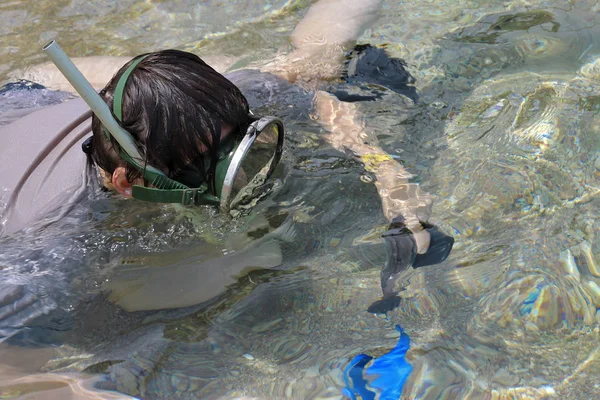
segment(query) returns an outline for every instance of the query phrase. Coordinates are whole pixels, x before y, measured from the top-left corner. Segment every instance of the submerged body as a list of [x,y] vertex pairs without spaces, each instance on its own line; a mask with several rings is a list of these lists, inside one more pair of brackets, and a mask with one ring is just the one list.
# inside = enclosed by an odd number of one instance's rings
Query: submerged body
[[[334,29],[321,32],[328,46],[324,49],[336,55],[324,63],[317,58],[325,50],[319,45],[315,45],[313,33],[308,33],[306,23],[300,25],[293,39],[298,50],[289,56],[285,71],[274,64],[262,70],[243,70],[225,75],[244,95],[253,111],[267,110],[285,120],[309,119],[312,113],[317,113],[320,122],[328,131],[324,138],[337,150],[352,153],[377,178],[375,185],[381,197],[385,215],[389,220],[402,213],[410,237],[407,250],[411,257],[392,252],[390,262],[384,272],[390,276],[381,284],[386,298],[395,294],[389,283],[412,265],[417,254],[424,254],[429,246],[429,234],[420,223],[431,204],[429,197],[408,181],[410,175],[377,145],[377,138],[365,131],[364,126],[356,120],[356,107],[351,103],[341,101],[329,93],[304,89],[289,82],[296,80],[308,80],[307,68],[320,66],[312,71],[318,76],[339,73],[339,61],[347,44]],[[89,112],[80,99],[74,99],[33,112],[3,127],[7,135],[21,138],[4,149],[2,155],[10,166],[11,179],[1,183],[6,201],[2,213],[3,233],[10,235],[26,227],[40,227],[61,218],[85,195],[95,196],[94,189],[103,186],[110,189],[105,170],[95,170],[81,148],[90,132]],[[105,287],[114,292],[110,298],[127,311],[182,307],[209,300],[221,293],[242,274],[252,267],[273,268],[281,263],[281,254],[273,242],[265,241],[221,260],[187,261],[170,270],[147,267],[122,270],[115,280]],[[36,312],[34,302],[25,299],[37,297],[27,287],[4,280],[6,294],[2,300],[8,312],[1,317],[5,324],[12,328],[3,335],[9,336],[48,308]],[[376,0],[346,10],[361,22],[344,30],[343,38],[352,37],[363,29],[362,24],[373,18],[373,13],[364,13],[363,6],[378,4]],[[107,173],[112,175],[112,186],[122,194],[130,196],[132,183],[124,168],[120,167]],[[24,139],[36,144],[19,163],[9,161],[18,154]],[[324,0],[306,17],[321,18],[316,12],[321,6],[327,9],[339,2]],[[399,77],[399,88],[410,82],[404,75]],[[206,291],[196,284],[198,280],[210,285]],[[16,308],[10,302],[20,298]],[[163,284],[173,278],[171,287]],[[43,129],[35,129],[41,120]],[[397,71],[406,72],[393,63]],[[434,262],[444,261],[446,254]],[[376,70],[380,65],[368,65]],[[55,115],[63,118],[52,120]],[[50,136],[54,139],[47,145]]]
[[[33,232],[43,232],[45,227],[68,215],[85,197],[93,202],[107,197],[101,189],[102,178],[82,149],[82,145],[91,133],[91,113],[82,98],[63,100],[69,97],[63,92],[50,91],[37,84],[33,89],[28,85],[9,85],[3,96],[20,100],[14,102],[14,108],[4,110],[0,117],[13,116],[16,109],[22,116],[0,127],[0,134],[7,138],[6,144],[0,151],[0,168],[3,173],[0,215],[2,219],[2,234],[5,240],[18,236],[23,229]],[[251,268],[272,268],[281,264],[281,250],[276,242],[265,240],[237,248],[238,252],[222,259],[214,251],[212,245],[197,248],[194,253],[204,253],[201,257],[189,258],[170,269],[160,266],[121,270],[104,288],[113,292],[110,299],[126,310],[159,309],[189,306],[207,301],[225,291],[227,287]],[[313,94],[272,75],[254,70],[236,71],[228,76],[247,95],[255,111],[267,107],[280,111],[285,118],[295,119],[308,118]],[[16,276],[10,271],[0,271],[0,342],[18,332],[27,324],[56,307],[56,296],[40,295],[36,288],[23,281],[24,276]],[[52,104],[42,107],[28,107],[41,98]],[[172,284],[170,289],[163,286],[167,277]],[[84,214],[75,218],[88,217]],[[80,219],[79,224],[87,222]]]

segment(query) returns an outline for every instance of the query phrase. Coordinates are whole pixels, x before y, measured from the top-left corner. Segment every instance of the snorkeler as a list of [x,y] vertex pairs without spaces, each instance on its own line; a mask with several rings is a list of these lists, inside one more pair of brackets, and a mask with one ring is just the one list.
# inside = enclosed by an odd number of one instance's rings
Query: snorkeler
[[[226,211],[237,201],[263,194],[282,154],[283,122],[276,117],[254,115],[250,110],[265,101],[287,105],[285,99],[294,98],[293,109],[306,115],[312,110],[329,133],[324,136],[334,148],[357,158],[373,173],[385,215],[392,223],[390,233],[385,236],[391,250],[390,259],[382,275],[383,300],[395,299],[394,280],[412,266],[433,264],[445,260],[452,246],[452,240],[423,222],[430,200],[416,185],[409,182],[410,175],[391,157],[377,145],[377,139],[357,123],[355,103],[341,101],[332,94],[314,88],[340,74],[346,52],[365,28],[375,20],[380,1],[321,0],[313,5],[291,36],[295,51],[257,70],[236,71],[223,76],[194,54],[176,50],[166,50],[138,56],[124,64],[99,94],[110,111],[106,117],[81,99],[70,100],[36,110],[13,121],[0,129],[0,135],[8,139],[0,152],[3,190],[7,199],[2,215],[2,233],[7,234],[21,230],[41,220],[47,224],[50,211],[60,209],[52,218],[59,218],[86,193],[88,187],[97,183],[124,196],[162,203],[213,204]],[[0,308],[23,296],[24,286],[0,288]],[[123,64],[123,58],[108,58],[101,69],[104,75]],[[40,74],[40,84],[55,88],[56,72]],[[90,63],[75,61],[94,84],[102,80],[85,68]],[[258,161],[252,154],[267,155]],[[386,307],[378,307],[376,312],[385,312]]]

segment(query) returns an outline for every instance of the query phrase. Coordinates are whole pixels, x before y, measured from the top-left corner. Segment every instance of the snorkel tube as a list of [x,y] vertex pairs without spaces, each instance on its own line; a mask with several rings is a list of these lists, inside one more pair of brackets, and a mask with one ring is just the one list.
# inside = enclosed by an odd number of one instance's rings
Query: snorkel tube
[[[88,105],[92,111],[98,118],[127,154],[138,164],[144,164],[144,160],[139,152],[131,135],[123,128],[119,124],[113,116],[108,106],[83,75],[64,52],[55,40],[52,40],[42,48],[51,60]],[[147,164],[146,169],[165,176],[163,172]]]
[[185,205],[194,204],[220,204],[220,198],[211,195],[205,185],[199,188],[190,188],[169,178],[160,170],[152,166],[148,165],[138,150],[130,133],[125,130],[114,117],[108,106],[83,75],[64,52],[54,39],[45,45],[42,49],[56,66],[99,119],[105,128],[121,147],[120,155],[129,163],[141,171],[144,177],[154,188],[134,185],[132,189],[132,197],[143,200],[164,203],[180,203]]

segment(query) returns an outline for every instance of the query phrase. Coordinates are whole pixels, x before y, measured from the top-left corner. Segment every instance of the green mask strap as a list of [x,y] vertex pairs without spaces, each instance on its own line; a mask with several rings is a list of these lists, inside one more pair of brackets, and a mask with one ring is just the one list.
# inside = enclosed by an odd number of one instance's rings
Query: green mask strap
[[125,87],[130,76],[138,65],[145,59],[149,56],[147,55],[140,57],[131,64],[124,72],[121,76],[115,88],[114,94],[113,105],[113,112],[116,118],[120,122],[122,122],[122,103],[124,92]]
[[[209,193],[207,185],[203,185],[198,188],[190,188],[170,178],[155,168],[149,169],[141,165],[121,148],[120,155],[126,162],[138,169],[149,184],[155,188],[137,185],[133,185],[132,190],[132,197],[140,200],[161,203],[180,203],[184,205],[197,204],[195,205],[206,204],[218,205],[220,202],[219,198]],[[128,79],[140,62],[144,60],[148,55],[140,57],[136,60],[124,71],[116,85],[113,102],[113,113],[118,121],[122,123],[122,107],[124,90],[127,83]],[[104,134],[109,137],[109,132],[103,128]]]

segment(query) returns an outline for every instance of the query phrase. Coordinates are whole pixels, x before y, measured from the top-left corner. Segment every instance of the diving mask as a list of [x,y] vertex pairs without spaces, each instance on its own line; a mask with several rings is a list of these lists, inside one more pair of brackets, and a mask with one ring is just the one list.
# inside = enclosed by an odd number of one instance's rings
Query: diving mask
[[231,151],[219,158],[216,167],[216,194],[211,193],[207,184],[203,183],[191,187],[166,176],[164,172],[147,164],[139,152],[132,137],[117,121],[122,119],[122,99],[127,80],[136,67],[146,56],[140,57],[133,62],[121,76],[115,88],[112,113],[106,104],[55,41],[51,41],[43,49],[92,110],[102,123],[105,135],[113,137],[120,145],[120,156],[128,163],[138,169],[151,187],[135,185],[132,188],[132,198],[161,203],[202,204],[219,205],[222,211],[228,211],[231,205],[245,196],[250,195],[268,180],[275,170],[283,152],[284,127],[282,121],[274,117],[264,117],[256,120],[250,124],[244,137],[233,145]]
[[[250,124],[242,140],[235,140],[218,158],[215,170],[215,196],[211,193],[206,182],[197,182],[193,179],[180,179],[176,180],[162,176],[158,177],[153,174],[140,169],[151,187],[135,185],[132,188],[132,197],[142,200],[163,203],[180,203],[184,205],[199,205],[206,204],[219,205],[222,212],[227,212],[234,206],[257,194],[273,174],[281,158],[283,152],[284,130],[282,121],[274,117],[263,117]],[[189,184],[183,184],[182,180]],[[126,156],[120,155],[127,160]]]
[[248,198],[257,197],[258,193],[275,171],[283,153],[284,129],[282,121],[275,117],[263,117],[250,124],[246,134],[237,146],[226,159],[217,163],[216,174],[216,188],[220,198],[220,206],[222,211],[228,211],[230,207],[242,203]]

